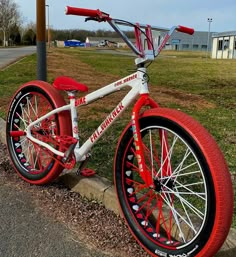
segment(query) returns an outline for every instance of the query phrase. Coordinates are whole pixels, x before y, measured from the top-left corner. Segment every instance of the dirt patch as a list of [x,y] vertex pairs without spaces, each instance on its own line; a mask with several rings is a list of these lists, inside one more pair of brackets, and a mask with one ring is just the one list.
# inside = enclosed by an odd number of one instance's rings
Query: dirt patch
[[[48,78],[50,83],[58,76],[68,76],[73,78],[89,87],[89,92],[91,92],[119,79],[121,78],[115,75],[99,72],[95,69],[89,65],[79,60],[79,56],[59,51],[56,49],[51,49],[48,53],[47,57],[48,71]],[[214,104],[207,101],[202,97],[197,95],[189,94],[185,92],[178,90],[167,88],[163,85],[159,86],[154,85],[150,87],[151,93],[152,98],[156,100],[160,105],[166,107],[172,104],[176,104],[183,108],[194,109],[198,109],[213,108],[216,106]],[[81,115],[87,114],[89,118],[95,118],[104,117],[104,115],[97,113],[95,115],[93,110],[101,110],[101,114],[103,109],[112,110],[115,106],[117,102],[117,105],[125,94],[124,92],[118,92],[114,95],[109,96],[104,100],[99,101],[87,107],[86,106],[86,110],[81,109]],[[6,112],[8,104],[10,100],[9,98],[0,98],[0,111]]]
[[[121,78],[115,75],[99,72],[95,69],[89,65],[79,60],[79,56],[75,55],[71,56],[69,53],[67,54],[54,49],[48,53],[48,64],[49,74],[51,78],[55,78],[58,76],[64,75],[69,76],[84,84],[86,84],[89,88],[89,92],[91,92],[119,79]],[[213,108],[216,106],[214,104],[207,101],[202,97],[198,95],[189,94],[183,91],[167,88],[165,86],[161,86],[151,85],[151,97],[157,101],[160,106],[166,107],[172,104],[176,104],[183,108],[192,109],[200,109]],[[80,109],[81,117],[86,114],[86,118],[95,119],[103,118],[105,117],[104,113],[109,113],[122,98],[126,93],[122,91],[107,97],[90,105]]]
[[158,86],[156,90],[155,91],[156,98],[159,103],[164,105],[168,105],[172,103],[174,103],[186,108],[191,109],[209,109],[214,108],[217,106],[213,103],[209,102],[200,96],[198,95],[194,95],[190,93],[183,92],[183,91],[166,88],[163,86]]
[[112,75],[98,72],[93,68],[87,64],[80,61],[77,55],[73,55],[67,54],[54,50],[48,53],[48,72],[51,78],[55,78],[62,75],[72,77],[77,80],[81,83],[85,84],[89,87],[89,91],[91,92],[96,89],[117,79],[119,79],[119,77]]
[[[55,50],[49,53],[48,58],[49,72],[51,77],[56,77],[62,75],[70,76],[82,83],[87,84],[91,92],[101,87],[119,79],[119,76],[99,72],[87,64],[80,61],[78,57],[55,51]],[[202,97],[198,95],[189,94],[183,91],[167,88],[165,86],[161,86],[151,85],[150,90],[151,88],[152,97],[157,100],[160,105],[166,106],[172,103],[175,103],[181,106],[186,107],[191,109],[194,108],[200,109],[207,108],[213,108],[216,106],[214,104],[207,101]],[[106,107],[114,106],[114,96],[106,98]],[[124,94],[118,92],[115,98],[120,99]],[[96,106],[104,105],[104,101]]]

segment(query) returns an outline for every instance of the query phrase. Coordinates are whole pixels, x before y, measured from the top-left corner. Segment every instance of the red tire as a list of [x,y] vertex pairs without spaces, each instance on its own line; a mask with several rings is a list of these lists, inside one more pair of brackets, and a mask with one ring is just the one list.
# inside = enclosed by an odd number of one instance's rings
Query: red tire
[[[63,98],[58,91],[49,84],[42,81],[32,81],[20,87],[13,97],[9,106],[6,124],[6,139],[9,155],[12,163],[17,173],[26,181],[32,184],[45,184],[50,182],[53,180],[62,172],[63,168],[55,158],[34,144],[24,136],[13,136],[9,133],[13,131],[17,133],[18,130],[25,130],[29,122],[31,122],[42,116],[50,111],[62,106],[66,104]],[[40,123],[35,129],[37,132],[34,136],[42,140],[49,139],[54,135],[60,136],[67,135],[71,136],[71,120],[69,111],[64,111],[60,113],[52,115]],[[60,150],[60,146],[54,145],[53,146]],[[51,140],[49,144],[53,144]]]
[[140,118],[140,127],[146,164],[146,172],[150,172],[153,178],[154,188],[147,187],[139,172],[133,137],[132,127],[128,124],[119,141],[114,162],[114,169],[115,184],[119,202],[124,216],[129,228],[136,239],[152,256],[164,256],[168,257],[181,256],[213,257],[220,248],[228,235],[231,224],[233,212],[233,192],[231,178],[224,158],[218,146],[210,134],[196,121],[182,112],[165,108],[156,108],[144,112]]

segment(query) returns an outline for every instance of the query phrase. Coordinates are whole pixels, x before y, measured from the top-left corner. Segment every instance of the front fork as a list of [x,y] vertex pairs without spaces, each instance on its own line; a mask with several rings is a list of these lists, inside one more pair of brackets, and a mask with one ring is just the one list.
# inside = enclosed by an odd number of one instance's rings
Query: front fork
[[145,106],[150,106],[150,108],[155,108],[159,107],[157,103],[151,98],[150,99],[149,94],[142,94],[138,101],[135,104],[133,108],[132,113],[131,121],[133,133],[134,143],[136,152],[136,156],[140,173],[141,176],[146,185],[151,188],[154,188],[154,184],[153,180],[152,175],[149,171],[148,173],[147,167],[145,161],[144,151],[143,147],[141,134],[140,129],[139,120],[141,108]]

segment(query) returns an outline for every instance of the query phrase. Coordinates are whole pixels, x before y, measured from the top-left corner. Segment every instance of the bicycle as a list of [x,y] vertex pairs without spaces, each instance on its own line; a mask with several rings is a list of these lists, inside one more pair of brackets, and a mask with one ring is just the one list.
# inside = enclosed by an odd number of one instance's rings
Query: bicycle
[[[138,57],[134,60],[138,70],[128,76],[101,88],[80,98],[76,98],[76,92],[88,92],[87,86],[67,77],[63,76],[56,78],[52,86],[46,82],[35,80],[22,85],[13,96],[8,110],[6,130],[7,134],[6,138],[9,153],[13,166],[20,177],[29,183],[39,185],[49,183],[58,176],[64,168],[71,169],[79,162],[81,171],[89,157],[91,148],[129,105],[138,98],[134,105],[131,115],[131,120],[122,133],[118,142],[114,160],[114,182],[122,213],[131,232],[138,242],[151,256],[170,257],[183,257],[187,256],[210,257],[217,252],[225,240],[231,225],[233,209],[233,194],[232,185],[228,168],[222,153],[214,139],[199,123],[189,116],[179,111],[161,107],[149,96],[147,68],[148,64],[157,57],[174,31],[190,34],[194,33],[193,29],[181,26],[175,26],[170,29],[159,27],[139,24],[111,18],[109,14],[96,10],[85,9],[67,6],[66,15],[86,16],[86,21],[92,20],[100,22],[108,22]],[[77,108],[87,105],[96,100],[118,91],[127,86],[131,88],[128,93],[87,140],[84,144],[80,145],[78,126]],[[136,39],[136,46],[125,34],[119,26],[133,26]],[[153,30],[165,33],[163,38],[154,39]],[[69,103],[67,105],[59,91],[67,91]],[[154,47],[157,40],[159,45]]]

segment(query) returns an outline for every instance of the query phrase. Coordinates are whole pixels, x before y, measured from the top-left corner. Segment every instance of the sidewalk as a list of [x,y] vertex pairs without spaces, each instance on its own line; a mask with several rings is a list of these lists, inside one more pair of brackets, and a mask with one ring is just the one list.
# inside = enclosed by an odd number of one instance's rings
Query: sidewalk
[[[119,210],[119,206],[117,200],[113,184],[105,178],[100,177],[96,175],[94,177],[88,178],[77,176],[74,171],[69,171],[71,172],[64,171],[60,178],[59,178],[68,188],[84,197],[95,200],[102,204],[108,209],[113,211],[117,214],[120,214]],[[215,257],[232,257],[236,256],[236,230],[232,228],[223,246],[220,250]],[[0,118],[0,141],[5,143],[5,121]]]
[[9,183],[1,176],[0,185],[0,206],[1,210],[0,215],[1,224],[0,225],[0,256],[3,257],[52,257],[103,257],[110,257],[113,255],[101,250],[93,248],[88,244],[75,235],[75,233],[65,224],[54,219],[49,215],[45,215],[45,212],[37,206],[34,196],[27,191],[17,190],[13,183]]

